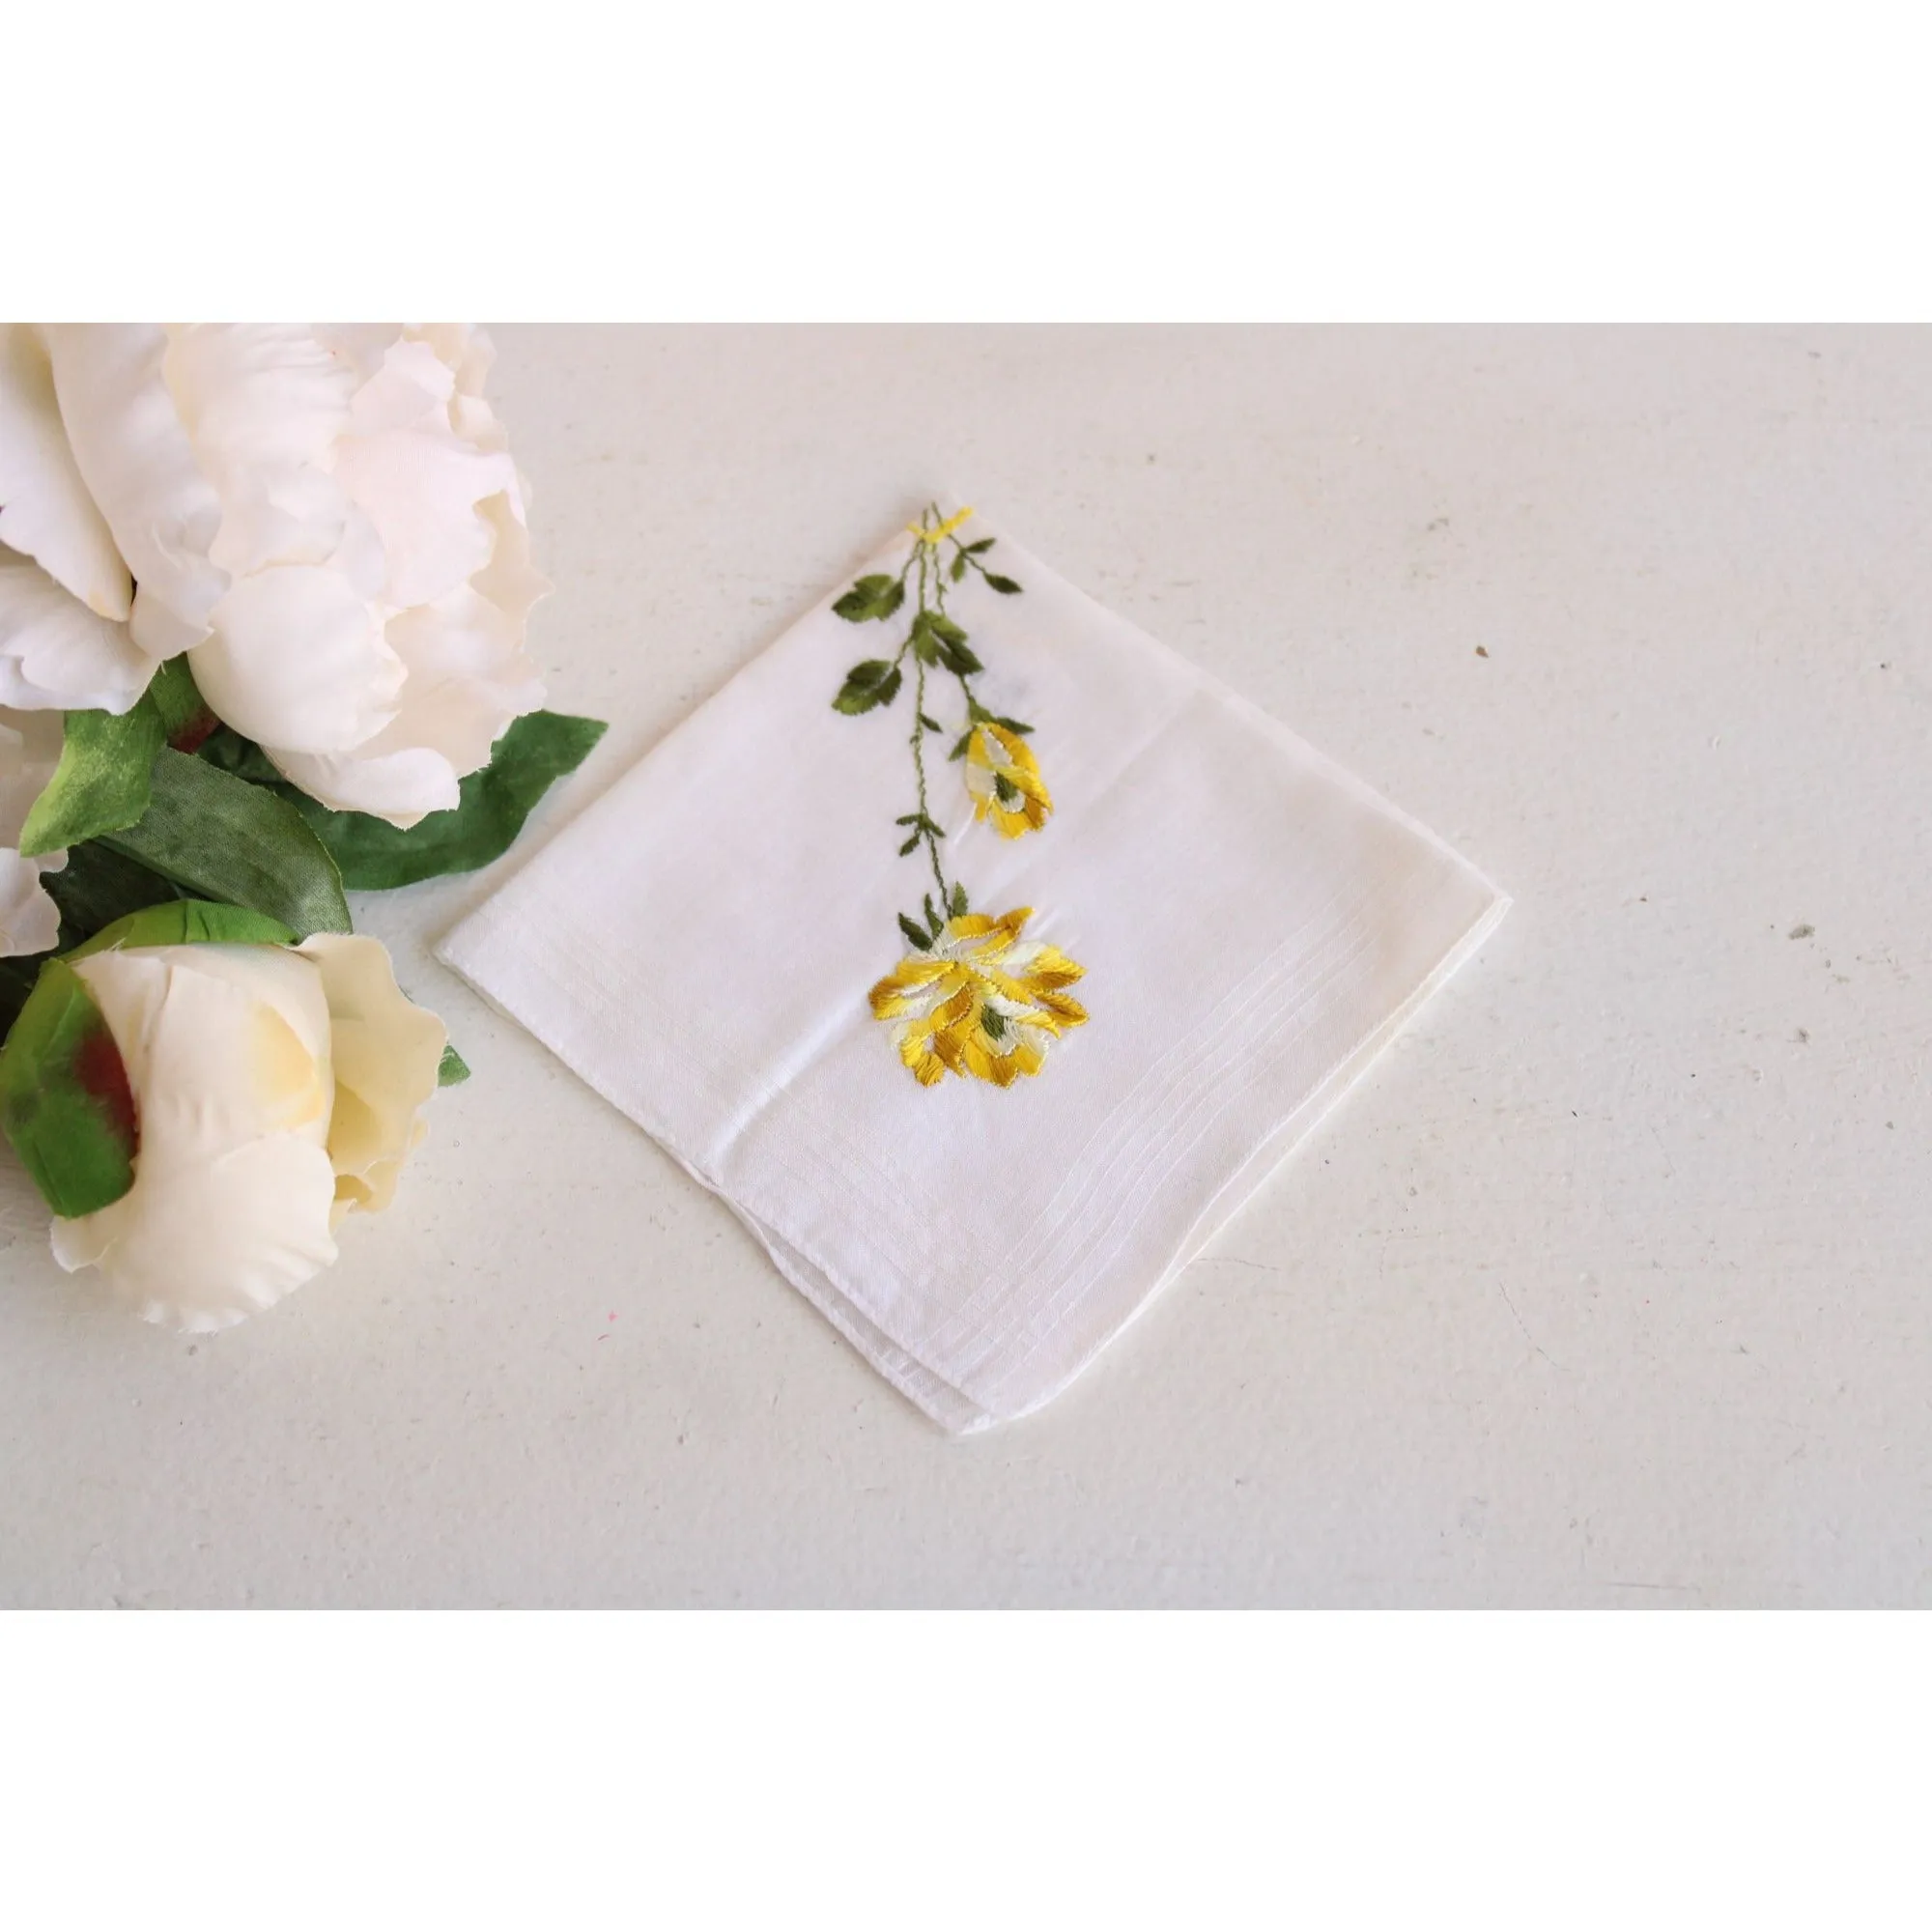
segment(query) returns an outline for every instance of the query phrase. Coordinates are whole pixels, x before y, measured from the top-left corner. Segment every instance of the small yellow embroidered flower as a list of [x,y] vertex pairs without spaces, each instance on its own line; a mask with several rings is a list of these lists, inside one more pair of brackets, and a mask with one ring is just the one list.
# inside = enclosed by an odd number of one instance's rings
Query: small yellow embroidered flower
[[1018,734],[996,723],[981,723],[973,728],[965,756],[965,780],[979,820],[989,820],[1002,836],[1011,838],[1043,826],[1054,806],[1032,750]]
[[933,526],[919,524],[907,525],[907,531],[923,544],[935,546],[958,528],[974,515],[971,506],[962,509],[950,519]]
[[909,954],[868,996],[875,1019],[895,1023],[894,1040],[903,1062],[923,1087],[936,1086],[948,1072],[985,1080],[1003,1088],[1040,1069],[1052,1041],[1088,1019],[1086,1010],[1064,991],[1083,977],[1084,968],[1051,946],[1021,942],[1020,934],[1033,910],[1022,907],[996,918],[974,914],[948,920],[929,952]]

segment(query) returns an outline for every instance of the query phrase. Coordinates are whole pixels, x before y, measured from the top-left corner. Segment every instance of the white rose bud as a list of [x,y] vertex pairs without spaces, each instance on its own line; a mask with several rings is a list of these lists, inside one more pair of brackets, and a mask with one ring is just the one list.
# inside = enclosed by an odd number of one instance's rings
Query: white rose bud
[[[200,943],[110,945],[45,969],[43,1012],[61,1011],[52,1024],[16,1028],[39,1062],[14,1067],[9,1130],[30,1161],[55,1208],[53,1253],[66,1269],[99,1266],[113,1291],[149,1320],[195,1332],[221,1328],[275,1302],[336,1259],[334,1231],[348,1213],[386,1207],[405,1160],[426,1132],[420,1111],[436,1090],[446,1037],[442,1023],[401,994],[384,945],[371,937],[318,934],[300,945]],[[60,1217],[62,1185],[91,1186],[119,1160],[123,1193],[92,1211]]]

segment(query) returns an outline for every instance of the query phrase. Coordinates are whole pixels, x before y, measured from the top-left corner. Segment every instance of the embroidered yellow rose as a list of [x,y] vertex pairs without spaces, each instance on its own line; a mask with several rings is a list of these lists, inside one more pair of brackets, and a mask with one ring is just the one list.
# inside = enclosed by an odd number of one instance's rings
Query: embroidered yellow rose
[[1038,1071],[1054,1039],[1088,1019],[1085,1009],[1063,990],[1083,978],[1083,968],[1052,946],[1020,940],[1032,908],[1018,908],[996,918],[977,913],[949,919],[927,950],[905,956],[895,971],[871,988],[870,1003],[875,1019],[895,1023],[894,1041],[904,1064],[923,1086],[936,1086],[948,1072],[985,1080],[1003,1088]]
[[990,822],[1003,837],[1015,838],[1043,826],[1054,807],[1034,753],[1021,736],[999,723],[983,722],[973,727],[965,756],[965,779],[978,819]]

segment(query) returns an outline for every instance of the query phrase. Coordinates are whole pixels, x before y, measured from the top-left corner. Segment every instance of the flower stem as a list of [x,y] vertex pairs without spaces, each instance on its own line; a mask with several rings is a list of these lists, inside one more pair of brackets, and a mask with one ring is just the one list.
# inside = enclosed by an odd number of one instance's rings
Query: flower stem
[[[915,652],[916,675],[914,713],[911,740],[916,775],[921,829],[939,894],[939,907],[943,918],[950,913],[951,891],[943,870],[937,839],[930,829],[927,783],[923,752],[926,667],[923,657]],[[926,609],[927,546],[922,542],[916,546],[920,553],[920,611]]]

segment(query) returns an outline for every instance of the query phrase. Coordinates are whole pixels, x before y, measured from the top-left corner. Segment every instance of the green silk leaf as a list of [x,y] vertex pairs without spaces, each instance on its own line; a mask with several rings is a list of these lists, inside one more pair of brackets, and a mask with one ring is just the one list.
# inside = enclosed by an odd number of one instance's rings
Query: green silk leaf
[[109,924],[65,957],[72,960],[112,949],[196,944],[294,944],[298,935],[284,923],[247,908],[207,901],[184,899],[137,911]]
[[347,932],[353,929],[336,862],[295,806],[271,790],[239,779],[205,760],[163,747],[154,760],[152,797],[139,821],[109,836],[105,842],[197,896],[268,915],[304,937],[316,931]]
[[45,955],[23,957],[15,955],[0,959],[0,1040],[4,1040],[31,994],[38,973],[38,967]]
[[98,710],[71,710],[64,715],[63,749],[54,774],[26,815],[17,849],[26,857],[45,854],[132,825],[149,806],[151,768],[165,740],[161,713],[146,694],[129,712],[120,716]]
[[428,814],[407,832],[367,814],[332,810],[289,785],[274,788],[299,814],[338,867],[343,883],[353,890],[386,890],[487,866],[506,851],[519,836],[531,810],[554,782],[578,769],[607,730],[604,721],[541,711],[517,719],[497,741],[488,766],[461,781],[459,804],[452,810]]
[[985,582],[994,591],[1007,595],[1020,594],[1022,586],[1015,581],[1008,577],[992,573],[983,573]]
[[255,783],[281,786],[288,782],[259,746],[224,725],[212,734],[198,754],[218,768]]
[[462,1083],[471,1077],[471,1070],[452,1044],[446,1044],[440,1059],[438,1071],[438,1081],[440,1088]]
[[902,914],[898,914],[897,919],[900,929],[910,943],[921,952],[930,952],[933,942],[931,937],[923,928]]
[[199,690],[185,653],[162,663],[150,683],[147,696],[158,712],[166,743],[181,752],[195,752],[220,724]]
[[43,874],[42,882],[61,911],[59,950],[69,952],[125,915],[182,896],[174,883],[96,839],[69,849],[68,864],[59,871]]
[[0,1050],[0,1125],[51,1210],[65,1219],[84,1215],[113,1204],[131,1188],[137,1138],[134,1108],[121,1053],[84,982],[64,958],[45,962],[31,993]]

